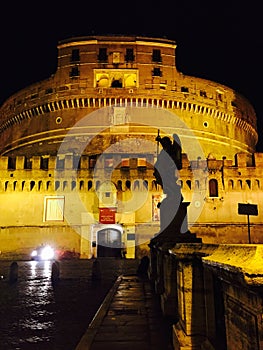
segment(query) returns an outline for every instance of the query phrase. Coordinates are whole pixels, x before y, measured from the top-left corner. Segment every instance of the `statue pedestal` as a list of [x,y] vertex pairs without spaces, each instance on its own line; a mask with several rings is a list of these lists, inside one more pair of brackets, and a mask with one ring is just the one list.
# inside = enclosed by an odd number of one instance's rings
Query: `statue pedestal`
[[177,243],[201,243],[203,239],[197,238],[195,234],[191,233],[188,228],[187,212],[187,208],[191,202],[182,202],[176,207],[171,199],[166,199],[160,204],[160,213],[161,225],[160,232],[156,234],[154,238],[151,239],[150,246],[162,246],[164,243],[166,247],[172,246]]

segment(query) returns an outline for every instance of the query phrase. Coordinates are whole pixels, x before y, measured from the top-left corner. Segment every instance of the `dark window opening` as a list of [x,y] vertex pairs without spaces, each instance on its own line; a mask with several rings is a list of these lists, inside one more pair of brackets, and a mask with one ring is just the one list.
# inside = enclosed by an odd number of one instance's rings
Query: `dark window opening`
[[79,49],[73,49],[72,52],[71,56],[71,60],[72,62],[76,62],[80,61]]
[[210,180],[209,181],[209,196],[212,197],[218,197],[218,183],[216,179],[212,179]]
[[56,165],[56,169],[62,169],[60,170],[64,169],[64,167],[65,159],[61,159],[57,158]]
[[78,156],[74,156],[73,159],[73,169],[75,169],[79,170],[80,168],[80,157]]
[[47,158],[45,158],[41,157],[40,166],[41,169],[44,170],[48,170],[49,159]]
[[217,99],[222,102],[223,100],[223,94],[219,93],[217,93]]
[[49,94],[53,92],[53,89],[52,88],[48,88],[45,90],[45,94]]
[[78,77],[80,75],[78,67],[72,67],[70,74],[70,77]]
[[152,61],[155,62],[162,62],[161,53],[162,52],[158,49],[153,49],[152,56]]
[[91,156],[89,159],[89,168],[94,168],[96,164],[96,156]]
[[181,87],[181,92],[188,93],[189,92],[189,88],[187,87]]
[[203,97],[207,97],[206,91],[202,90],[200,92],[200,96]]
[[120,180],[118,180],[117,185],[117,190],[122,191],[122,181]]
[[32,159],[28,158],[25,158],[24,168],[27,169],[32,169]]
[[116,80],[113,80],[111,84],[111,87],[116,88],[122,88],[122,80],[120,79]]
[[161,69],[159,68],[154,68],[152,72],[152,75],[155,76],[160,76],[161,78],[162,74]]
[[106,48],[99,48],[98,61],[102,62],[106,62],[108,61],[107,50]]
[[125,60],[128,62],[133,62],[135,58],[134,56],[134,52],[133,49],[129,48],[128,48],[126,50]]
[[9,171],[11,168],[12,170],[16,169],[16,158],[8,157],[8,167]]

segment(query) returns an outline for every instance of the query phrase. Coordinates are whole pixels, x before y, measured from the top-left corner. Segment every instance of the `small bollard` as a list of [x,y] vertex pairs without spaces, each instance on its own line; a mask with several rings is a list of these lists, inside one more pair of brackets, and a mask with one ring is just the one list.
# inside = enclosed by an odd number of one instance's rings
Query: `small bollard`
[[59,279],[60,275],[60,265],[58,261],[55,261],[52,263],[51,276],[52,283],[56,283]]
[[9,281],[10,283],[14,283],[17,282],[18,278],[18,266],[17,262],[12,262],[10,266],[9,275]]
[[96,258],[92,265],[92,279],[93,281],[97,281],[101,279],[101,270],[100,263]]

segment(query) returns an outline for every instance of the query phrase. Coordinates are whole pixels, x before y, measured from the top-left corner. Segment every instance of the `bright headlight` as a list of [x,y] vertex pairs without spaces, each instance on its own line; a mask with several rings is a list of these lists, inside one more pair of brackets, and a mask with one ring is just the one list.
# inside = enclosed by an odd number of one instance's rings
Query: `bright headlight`
[[44,260],[48,260],[53,258],[54,256],[54,251],[50,246],[46,246],[42,249],[41,254],[41,259]]
[[31,254],[32,257],[36,257],[38,255],[37,250],[33,250]]

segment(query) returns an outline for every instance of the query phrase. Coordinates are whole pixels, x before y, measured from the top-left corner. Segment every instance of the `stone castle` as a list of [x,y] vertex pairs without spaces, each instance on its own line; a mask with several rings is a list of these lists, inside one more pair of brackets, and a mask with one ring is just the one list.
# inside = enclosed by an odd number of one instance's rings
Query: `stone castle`
[[183,157],[179,177],[184,201],[189,202],[188,213],[189,229],[206,243],[248,243],[248,217],[238,213],[238,203],[257,204],[259,214],[250,217],[250,234],[252,243],[262,243],[262,204],[263,154],[255,152],[258,137],[255,112],[248,100],[227,86],[207,80],[185,75],[176,69],[176,42],[167,39],[132,36],[94,36],[72,38],[59,42],[57,70],[51,77],[19,91],[4,102],[0,109],[0,156],[1,257],[17,254],[26,257],[37,244],[48,243],[60,250],[76,252],[83,258],[114,255],[117,247],[125,247],[128,258],[139,257],[147,251],[149,241],[159,229],[160,219],[158,204],[162,197],[162,190],[153,177],[153,167],[161,147],[155,140],[157,135],[172,137],[174,133],[178,134],[182,143]]

